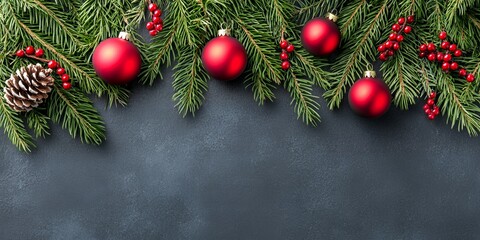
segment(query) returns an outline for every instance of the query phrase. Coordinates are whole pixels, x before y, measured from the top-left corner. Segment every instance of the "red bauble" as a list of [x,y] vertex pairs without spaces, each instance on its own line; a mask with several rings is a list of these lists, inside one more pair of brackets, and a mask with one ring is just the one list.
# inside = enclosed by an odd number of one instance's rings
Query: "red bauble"
[[381,116],[387,112],[390,106],[391,102],[391,94],[387,85],[383,81],[376,78],[370,77],[365,77],[355,82],[351,88],[349,92],[349,103],[353,111],[362,116],[370,118],[376,118]]
[[136,79],[136,78],[140,72],[142,59],[140,53],[135,45],[128,41],[128,34],[122,32],[118,38],[110,38],[103,41],[98,45],[94,51],[92,60],[94,68],[98,76],[107,83],[111,84],[120,85],[127,84]]
[[219,36],[209,41],[204,48],[202,54],[202,62],[206,70],[211,77],[219,80],[228,81],[236,79],[242,74],[246,67],[247,63],[247,54],[243,45],[235,38],[228,36],[227,31],[221,30]]
[[335,22],[329,19],[323,18],[315,18],[306,23],[301,33],[301,37],[302,43],[306,50],[312,54],[316,56],[327,56],[331,54],[336,51],[339,46],[341,39],[341,34]]

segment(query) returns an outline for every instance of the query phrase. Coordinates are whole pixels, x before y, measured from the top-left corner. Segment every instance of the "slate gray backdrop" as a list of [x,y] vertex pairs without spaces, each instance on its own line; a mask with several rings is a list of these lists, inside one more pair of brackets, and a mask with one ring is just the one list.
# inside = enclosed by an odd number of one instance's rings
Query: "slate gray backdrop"
[[360,118],[353,114],[347,105],[335,112],[328,111],[323,100],[321,113],[323,121],[318,128],[311,128],[296,120],[288,94],[279,88],[276,103],[260,107],[253,101],[250,91],[243,88],[242,81],[230,83],[210,81],[205,104],[194,119],[179,117],[172,101],[171,70],[165,69],[166,79],[151,88],[134,85],[129,107],[104,110],[104,101],[96,101],[108,126],[108,140],[100,147],[83,145],[55,125],[52,136],[38,142],[39,149],[28,155],[17,152],[4,135],[0,135],[0,239],[113,239],[163,239],[167,240],[186,239],[222,240],[311,239],[480,239],[480,140],[452,130],[440,119],[433,122],[426,120],[419,104],[406,113],[393,109],[381,119],[371,120]]

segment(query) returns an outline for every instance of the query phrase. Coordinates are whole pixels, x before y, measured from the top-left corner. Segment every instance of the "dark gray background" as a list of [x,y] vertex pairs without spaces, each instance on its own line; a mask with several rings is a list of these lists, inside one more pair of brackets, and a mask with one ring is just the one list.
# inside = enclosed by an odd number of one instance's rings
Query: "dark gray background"
[[[329,112],[323,100],[321,113],[323,121],[318,128],[311,128],[296,119],[287,93],[279,88],[276,102],[260,108],[253,100],[251,92],[244,89],[242,81],[227,83],[210,81],[205,103],[195,118],[179,116],[172,101],[171,70],[165,71],[166,79],[151,88],[134,85],[129,107],[101,110],[108,128],[108,140],[100,147],[84,145],[70,137],[65,131],[54,125],[52,136],[38,142],[39,148],[29,155],[19,153],[4,134],[0,135],[0,239],[155,239],[256,240],[275,239],[480,239],[480,140],[450,129],[441,118],[433,122],[426,120],[420,104],[405,113],[394,109],[381,119],[373,120],[356,117],[345,103],[339,111]],[[98,109],[104,109],[104,101],[96,101]]]
[[[129,107],[102,111],[108,127],[108,141],[100,147],[84,145],[70,138],[66,131],[54,127],[52,136],[38,142],[39,148],[31,155],[20,154],[1,134],[0,159],[0,239],[296,239],[480,239],[480,177],[479,140],[450,129],[441,118],[433,122],[426,120],[419,104],[407,113],[392,109],[384,118],[376,120],[359,118],[346,106],[334,113],[322,108],[323,123],[317,128],[306,127],[293,113],[288,94],[279,89],[277,102],[259,108],[240,81],[227,84],[211,80],[204,107],[195,118],[183,118],[178,115],[172,101],[171,71],[166,70],[166,80],[152,87],[134,86]],[[103,109],[103,103],[98,102],[99,109]]]

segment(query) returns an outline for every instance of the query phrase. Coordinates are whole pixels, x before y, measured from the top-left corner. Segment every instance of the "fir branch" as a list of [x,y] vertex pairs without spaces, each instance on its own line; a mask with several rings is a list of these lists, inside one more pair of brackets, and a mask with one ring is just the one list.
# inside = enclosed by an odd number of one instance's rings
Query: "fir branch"
[[[288,77],[284,84],[285,89],[291,94],[292,100],[292,105],[294,102],[294,109],[297,114],[297,117],[302,119],[307,125],[317,126],[321,119],[318,111],[320,107],[319,103],[315,100],[319,98],[312,94],[312,88],[313,82],[304,78],[300,78],[299,75],[302,73],[298,70],[290,70],[288,73]],[[294,64],[293,69],[297,69],[295,65]]]
[[438,87],[441,93],[438,98],[437,104],[441,109],[443,114],[447,116],[447,123],[450,122],[453,129],[456,125],[459,131],[465,129],[466,129],[469,134],[473,136],[477,136],[480,130],[480,108],[474,104],[478,103],[479,96],[477,93],[475,96],[476,101],[469,101],[463,98],[462,95],[461,88],[458,88],[451,77],[437,70]]
[[28,127],[33,130],[34,133],[37,138],[41,137],[45,138],[46,135],[50,135],[49,130],[50,130],[49,123],[48,125],[49,118],[41,112],[38,110],[33,110],[29,112],[28,111],[26,119],[27,118]]
[[[12,110],[7,106],[2,97],[0,100],[0,127],[4,128],[4,133],[6,133],[11,142],[20,150],[24,152],[31,152],[32,147],[35,147],[32,136],[25,130],[24,124],[22,120],[17,113]],[[4,89],[3,88],[3,84],[0,84],[0,88]]]
[[[335,79],[332,79],[332,88],[325,92],[324,97],[329,101],[328,105],[330,109],[338,108],[348,87],[352,85],[357,78],[361,75],[362,71],[372,58],[373,59],[376,53],[376,49],[373,47],[380,36],[381,30],[386,26],[388,18],[388,6],[391,4],[389,0],[384,0],[376,7],[370,6],[364,2],[356,3],[362,9],[358,11],[353,11],[352,16],[349,16],[348,19],[358,19],[357,15],[362,15],[361,12],[367,11],[363,8],[367,8],[371,9],[367,15],[362,27],[358,31],[360,34],[350,36],[346,36],[344,50],[339,57],[335,64],[331,67]],[[349,28],[341,27],[345,32],[349,32]]]
[[49,118],[51,118],[54,123],[61,123],[62,128],[67,129],[72,137],[75,138],[79,136],[82,142],[89,144],[95,144],[99,145],[105,138],[105,127],[102,119],[97,111],[93,106],[92,102],[80,92],[74,89],[67,91],[63,90],[58,84],[56,84],[47,102],[47,110]]
[[419,59],[416,52],[418,47],[416,45],[418,41],[413,41],[412,36],[405,36],[408,38],[402,43],[401,50],[396,52],[392,58],[382,64],[381,69],[385,81],[389,87],[393,96],[393,103],[403,110],[408,110],[409,106],[415,104],[415,100],[419,95],[418,87],[419,83],[418,73],[419,65],[418,67]]
[[199,48],[191,48],[187,47],[186,49],[182,49],[181,54],[178,59],[178,63],[174,68],[175,72],[173,77],[174,79],[173,85],[175,92],[173,99],[177,102],[176,106],[181,114],[184,116],[188,113],[194,114],[200,107],[204,99],[203,93],[207,91],[208,86],[207,81],[209,77],[203,68],[201,60],[201,53]]

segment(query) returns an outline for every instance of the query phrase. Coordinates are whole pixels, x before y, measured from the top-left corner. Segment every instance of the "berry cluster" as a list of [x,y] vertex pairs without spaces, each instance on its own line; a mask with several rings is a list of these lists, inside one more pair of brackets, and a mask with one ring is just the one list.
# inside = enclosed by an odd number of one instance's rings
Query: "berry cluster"
[[72,85],[70,81],[70,76],[67,74],[65,69],[61,67],[60,66],[57,61],[53,60],[48,60],[43,58],[44,52],[45,51],[41,48],[36,49],[32,46],[28,46],[27,48],[23,50],[23,49],[17,51],[15,55],[20,58],[25,57],[31,58],[48,64],[48,68],[52,69],[53,70],[57,69],[56,70],[57,75],[61,78],[62,82],[62,87],[66,90],[67,90],[71,89]]
[[453,60],[454,57],[461,57],[463,53],[460,49],[458,49],[457,45],[446,41],[447,37],[447,32],[443,31],[438,35],[441,41],[440,49],[437,49],[437,47],[434,43],[422,44],[419,48],[420,52],[419,57],[422,58],[426,58],[432,62],[436,62],[440,63],[443,71],[450,73],[458,70],[458,74],[462,77],[466,78],[467,82],[473,82],[475,79],[474,74],[468,73],[466,69],[460,67],[458,63]]
[[436,94],[435,92],[431,92],[429,96],[429,98],[423,108],[429,120],[433,120],[440,114],[440,110],[438,106],[437,106],[435,102]]
[[408,25],[414,23],[414,16],[408,16],[407,18],[403,17],[399,18],[397,22],[392,27],[393,32],[389,36],[389,40],[382,44],[377,48],[380,53],[379,60],[383,61],[387,61],[389,57],[393,56],[395,52],[400,49],[400,44],[404,41],[404,37],[402,33],[408,34],[412,31],[412,27]]
[[162,14],[162,10],[158,8],[157,4],[153,3],[149,3],[148,9],[152,18],[152,21],[148,22],[146,25],[147,30],[149,30],[149,33],[152,37],[157,35],[159,31],[160,32],[163,31],[163,21],[161,18]]
[[282,39],[280,42],[280,46],[282,50],[282,53],[280,54],[280,58],[282,61],[282,62],[281,66],[284,71],[288,70],[291,66],[289,59],[289,53],[290,53],[294,52],[295,48],[293,44],[290,43],[286,40]]

